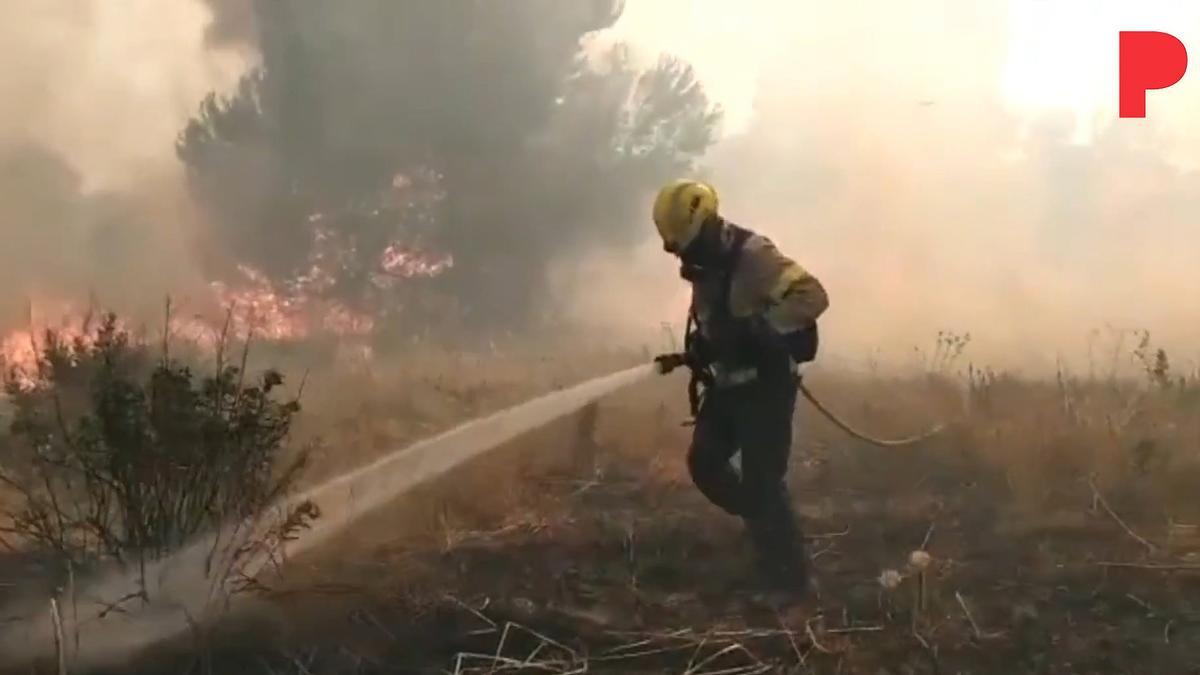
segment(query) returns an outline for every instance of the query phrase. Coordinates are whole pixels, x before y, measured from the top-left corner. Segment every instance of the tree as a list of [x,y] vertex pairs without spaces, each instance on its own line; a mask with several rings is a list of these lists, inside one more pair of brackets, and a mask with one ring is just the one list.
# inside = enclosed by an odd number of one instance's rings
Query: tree
[[566,3],[553,0],[410,2],[367,0],[348,4],[306,0],[285,3],[257,0],[253,4],[262,62],[230,97],[209,96],[178,139],[178,155],[188,168],[193,194],[213,217],[209,263],[221,271],[235,264],[251,265],[283,284],[322,269],[321,291],[374,311],[386,306],[391,287],[379,282],[384,250],[408,246],[434,248],[453,256],[453,267],[436,282],[468,310],[479,326],[519,320],[536,304],[547,264],[580,245],[625,245],[644,230],[644,194],[666,178],[688,171],[713,141],[719,116],[686,64],[666,58],[642,73],[620,46],[588,59],[583,44],[589,33],[612,25],[622,8],[611,0]]

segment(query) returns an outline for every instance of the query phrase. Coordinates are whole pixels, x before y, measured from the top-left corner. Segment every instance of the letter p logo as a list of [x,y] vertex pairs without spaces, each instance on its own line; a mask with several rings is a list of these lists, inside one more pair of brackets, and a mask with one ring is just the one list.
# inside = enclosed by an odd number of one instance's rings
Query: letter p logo
[[1165,89],[1180,81],[1187,70],[1187,54],[1185,45],[1178,39],[1170,34],[1159,32],[1121,31],[1119,37],[1119,118],[1144,118],[1146,114],[1146,94],[1148,90]]

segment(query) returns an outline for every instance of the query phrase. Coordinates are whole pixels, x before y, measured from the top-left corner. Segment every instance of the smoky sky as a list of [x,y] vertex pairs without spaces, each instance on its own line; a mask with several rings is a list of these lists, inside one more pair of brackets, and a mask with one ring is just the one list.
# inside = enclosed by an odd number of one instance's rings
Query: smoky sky
[[[973,335],[968,354],[980,363],[1044,372],[1061,361],[1083,368],[1089,343],[1134,329],[1148,330],[1186,370],[1200,359],[1200,276],[1195,270],[1200,233],[1194,219],[1200,195],[1200,174],[1178,160],[1179,142],[1195,134],[1196,124],[1156,107],[1159,118],[1132,125],[1112,118],[1080,118],[1070,109],[1015,108],[1005,96],[1012,48],[1009,3],[921,0],[909,3],[852,3],[801,8],[798,3],[755,2],[746,9],[759,12],[748,34],[718,34],[734,57],[727,73],[713,43],[702,49],[714,81],[752,77],[757,84],[745,130],[725,138],[705,159],[729,219],[766,233],[826,284],[832,304],[822,323],[824,360],[861,365],[869,355],[910,362],[917,348],[930,352],[939,329]],[[587,276],[571,286],[577,302],[597,274],[613,274],[619,298],[596,298],[582,314],[610,313],[650,337],[661,332],[658,320],[681,320],[687,290],[651,241],[632,258],[596,256],[586,262]],[[650,47],[663,17],[647,16],[644,40]],[[715,11],[722,3],[698,3]],[[678,39],[665,43],[684,50]]]
[[[1011,48],[1010,2],[965,3],[942,0],[805,7],[789,2],[755,2],[753,21],[739,22],[721,2],[700,2],[686,20],[711,27],[691,41],[666,28],[680,25],[678,1],[632,0],[627,9],[644,20],[644,31],[622,35],[647,65],[662,47],[696,57],[701,84],[750,114],[705,154],[698,170],[716,181],[728,217],[767,234],[826,283],[832,306],[823,321],[827,359],[857,361],[879,350],[902,358],[943,330],[972,333],[978,359],[1020,367],[1080,356],[1093,330],[1145,328],[1183,363],[1196,358],[1200,338],[1200,275],[1195,274],[1200,177],[1178,155],[1198,130],[1186,115],[1168,114],[1135,127],[1109,119],[1081,120],[1073,110],[1014,108],[1003,92]],[[0,255],[0,321],[11,323],[29,297],[98,293],[153,307],[165,292],[202,286],[207,274],[195,251],[221,228],[191,194],[173,143],[206,94],[234,92],[238,77],[259,63],[262,24],[252,0],[131,0],[127,2],[23,0],[11,4],[1,30],[0,217],[7,243]],[[621,182],[606,161],[569,162],[574,147],[597,148],[618,118],[608,114],[630,85],[619,78],[593,81],[565,117],[543,85],[537,106],[512,105],[510,148],[542,148],[518,171],[506,171],[506,156],[460,145],[452,157],[473,197],[455,214],[460,223],[486,222],[493,206],[506,214],[478,240],[476,261],[496,260],[505,275],[534,269],[507,249],[537,252],[538,271],[527,279],[550,290],[544,312],[584,322],[613,341],[661,339],[663,321],[678,321],[687,295],[673,262],[660,252],[647,216],[654,185],[669,163]],[[388,108],[373,117],[368,102],[395,102],[405,91],[350,99],[363,105],[341,118],[335,139],[362,148],[354,120],[383,124]],[[386,79],[398,64],[371,58],[346,83]],[[547,249],[531,236],[554,237],[583,221],[589,234]],[[307,28],[352,39],[362,27],[348,20]],[[519,82],[497,77],[480,81],[518,101]],[[445,117],[468,121],[480,111],[445,107]],[[541,116],[536,124],[514,113],[523,109]]]
[[205,33],[208,44],[216,46],[224,46],[251,47],[257,44],[257,24],[252,0],[204,0],[212,15],[211,21]]

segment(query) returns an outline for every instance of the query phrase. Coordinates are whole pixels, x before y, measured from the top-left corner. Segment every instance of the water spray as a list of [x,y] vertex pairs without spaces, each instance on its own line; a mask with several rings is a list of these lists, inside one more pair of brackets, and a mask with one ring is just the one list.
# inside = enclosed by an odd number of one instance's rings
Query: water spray
[[[88,668],[114,665],[135,656],[144,649],[185,634],[191,627],[213,618],[213,612],[227,610],[231,599],[226,576],[228,561],[213,561],[225,552],[238,550],[242,543],[252,541],[296,504],[312,503],[320,514],[299,537],[279,542],[283,557],[295,555],[321,545],[370,513],[390,503],[404,493],[522,435],[572,413],[609,394],[663,372],[659,364],[645,364],[590,380],[466,423],[441,434],[387,454],[366,465],[337,476],[274,505],[248,523],[199,538],[172,555],[146,564],[143,570],[113,569],[76,587],[69,600],[76,618],[69,627],[71,667]],[[40,659],[51,659],[62,646],[61,617],[51,609],[55,602],[40,597],[0,608],[0,668],[22,667]],[[818,410],[850,435],[882,446],[909,445],[935,434],[940,428],[917,437],[891,441],[877,439],[857,431],[828,411],[798,378],[799,389]],[[252,578],[275,558],[265,552],[251,555],[238,571],[243,578]],[[120,603],[131,600],[136,602],[125,611]]]
[[[184,635],[191,627],[210,618],[213,610],[226,608],[229,598],[222,581],[214,582],[214,552],[235,548],[240,540],[251,540],[253,531],[272,519],[269,513],[250,526],[200,538],[172,555],[147,564],[144,570],[114,570],[79,585],[70,601],[78,617],[68,629],[70,666],[89,668],[116,665],[153,645]],[[282,542],[283,555],[294,555],[322,544],[363,517],[416,486],[429,481],[478,456],[535,429],[570,414],[611,393],[648,378],[658,371],[649,363],[596,378],[461,425],[443,433],[388,454],[371,463],[335,477],[267,510],[287,513],[289,504],[312,502],[321,514],[298,539]],[[24,667],[36,660],[56,657],[55,616],[47,599],[32,599],[0,609],[0,668]],[[239,570],[242,575],[252,577],[271,561],[266,553],[254,556]],[[117,611],[120,599],[140,598],[126,611]]]

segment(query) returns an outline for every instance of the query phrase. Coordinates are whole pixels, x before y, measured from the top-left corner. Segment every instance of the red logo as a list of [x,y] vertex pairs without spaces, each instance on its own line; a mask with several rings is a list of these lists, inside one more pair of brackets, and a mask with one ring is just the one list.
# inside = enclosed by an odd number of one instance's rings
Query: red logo
[[1119,38],[1119,118],[1144,118],[1146,114],[1146,91],[1164,89],[1172,86],[1181,80],[1187,69],[1187,52],[1184,44],[1177,37],[1161,32],[1137,31],[1121,31]]

